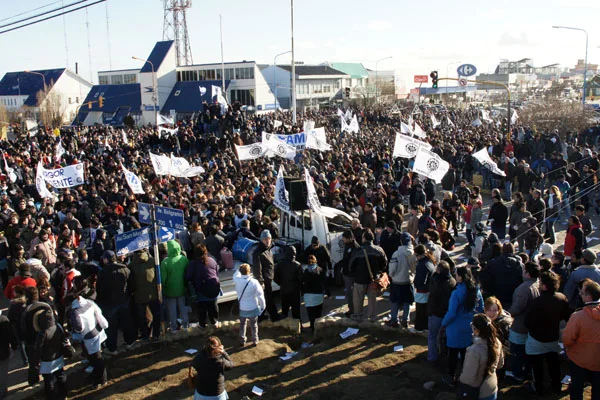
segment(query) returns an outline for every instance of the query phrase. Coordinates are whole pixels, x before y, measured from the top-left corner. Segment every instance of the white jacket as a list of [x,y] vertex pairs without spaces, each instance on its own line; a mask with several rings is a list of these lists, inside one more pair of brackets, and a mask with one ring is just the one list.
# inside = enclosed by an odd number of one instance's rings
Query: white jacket
[[403,284],[412,283],[414,278],[416,265],[416,258],[414,254],[414,249],[412,244],[405,246],[401,246],[393,253],[389,265],[389,275],[392,282],[396,284]]
[[247,311],[251,311],[257,308],[262,312],[266,307],[264,292],[260,283],[250,275],[242,275],[239,270],[234,273],[233,279],[235,284],[237,295],[240,305],[240,310]]
[[70,320],[72,329],[74,334],[78,334],[81,338],[89,354],[94,354],[100,351],[101,343],[105,341],[107,337],[104,331],[109,326],[108,322],[103,315],[99,307],[91,300],[80,297],[72,302]]

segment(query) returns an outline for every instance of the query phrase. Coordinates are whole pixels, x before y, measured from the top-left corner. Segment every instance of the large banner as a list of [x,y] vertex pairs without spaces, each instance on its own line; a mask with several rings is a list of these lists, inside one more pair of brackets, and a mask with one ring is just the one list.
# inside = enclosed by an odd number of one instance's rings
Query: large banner
[[423,142],[408,136],[396,133],[396,139],[393,151],[393,158],[399,157],[404,158],[412,158],[416,156],[419,148],[423,147],[429,151],[432,147],[429,143]]
[[422,147],[419,147],[415,160],[413,171],[420,175],[425,176],[439,183],[440,183],[442,179],[449,169],[449,163],[445,161],[435,153]]
[[285,171],[283,167],[284,166],[280,166],[277,177],[276,183],[275,194],[273,198],[273,204],[277,207],[288,213],[290,212],[289,199],[289,194],[285,187],[285,183],[284,179]]
[[36,187],[40,196],[43,198],[47,198],[52,199],[53,197],[52,193],[47,189],[46,183],[43,176],[43,171],[44,169],[41,161],[39,161],[37,166],[36,179]]
[[58,169],[49,170],[42,167],[42,176],[45,181],[56,188],[65,188],[72,187],[84,184],[84,164],[82,163],[77,164]]

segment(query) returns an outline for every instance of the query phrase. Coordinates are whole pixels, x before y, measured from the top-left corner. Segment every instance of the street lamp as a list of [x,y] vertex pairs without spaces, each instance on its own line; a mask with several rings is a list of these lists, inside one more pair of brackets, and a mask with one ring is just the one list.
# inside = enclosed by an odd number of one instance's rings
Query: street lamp
[[295,63],[294,40],[294,0],[291,0],[290,8],[291,14],[291,51],[292,57],[291,64],[292,62],[291,68],[291,72],[292,102],[292,120],[295,125],[297,121],[296,98],[296,90]]
[[28,70],[23,71],[26,73],[35,74],[41,76],[43,80],[44,90],[45,92],[47,85],[46,84],[45,75],[39,72]]
[[[451,62],[447,64],[446,73],[446,78],[450,77],[449,76],[449,71],[448,73],[449,66],[455,64],[459,64],[463,62],[461,61],[457,61],[455,62]],[[446,80],[445,88],[445,92],[447,96],[448,90],[448,80]]]
[[557,29],[565,29],[581,31],[585,33],[586,37],[586,48],[585,52],[584,69],[583,94],[582,99],[582,105],[585,106],[586,99],[587,69],[587,65],[588,43],[588,35],[587,31],[581,28],[562,26],[552,26],[552,28]]
[[152,71],[153,89],[153,95],[152,97],[154,105],[155,115],[155,125],[158,125],[158,107],[157,103],[158,99],[158,94],[157,92],[155,71],[153,63],[151,61],[133,56],[132,55],[132,59],[140,61],[144,61],[145,63],[149,63],[151,66]]
[[277,59],[278,57],[293,52],[290,50],[285,52],[277,54],[274,58],[273,79],[273,83],[275,87],[274,94],[274,102],[275,114],[277,111],[277,92],[278,86],[276,80],[276,73]]
[[376,60],[376,76],[375,80],[376,96],[376,101],[378,104],[378,63],[381,61],[394,58],[392,57],[394,56],[387,56],[389,57],[382,58],[378,60]]

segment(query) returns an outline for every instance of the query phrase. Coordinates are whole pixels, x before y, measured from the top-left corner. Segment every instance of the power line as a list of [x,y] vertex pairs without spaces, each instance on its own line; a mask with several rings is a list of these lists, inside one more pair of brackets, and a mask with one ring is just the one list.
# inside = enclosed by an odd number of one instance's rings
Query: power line
[[33,19],[49,14],[54,12],[63,10],[64,9],[69,8],[72,6],[83,3],[88,1],[90,0],[80,0],[76,2],[75,3],[64,6],[59,7],[42,13],[32,16],[19,20],[15,21],[2,25],[0,25],[0,28],[2,28],[13,25]]
[[20,16],[25,15],[38,10],[48,7],[55,4],[61,3],[61,0],[59,0],[52,3],[42,6],[38,7],[28,11],[22,12],[18,14],[6,18],[0,19],[0,22],[12,19]]
[[0,35],[6,33],[16,30],[42,22],[70,13],[83,9],[84,9],[89,7],[107,1],[105,0],[97,0],[96,2],[92,3],[70,10],[65,11],[39,20],[35,21],[22,25],[2,31],[0,31]]

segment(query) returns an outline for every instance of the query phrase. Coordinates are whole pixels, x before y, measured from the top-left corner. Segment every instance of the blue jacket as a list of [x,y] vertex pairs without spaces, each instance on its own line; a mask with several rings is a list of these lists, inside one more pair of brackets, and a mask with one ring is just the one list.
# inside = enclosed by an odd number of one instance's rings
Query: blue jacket
[[476,312],[483,312],[483,299],[480,291],[477,289],[477,301],[475,309],[467,311],[464,307],[467,292],[465,283],[459,283],[451,295],[448,310],[445,315],[442,322],[442,326],[446,328],[447,346],[453,348],[466,348],[472,344],[472,331],[470,324]]

